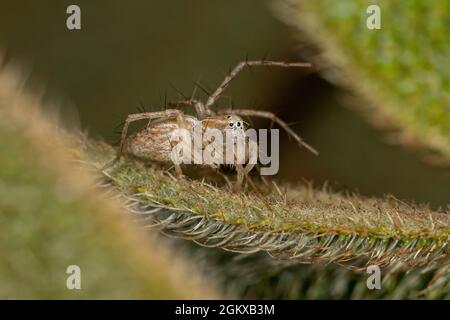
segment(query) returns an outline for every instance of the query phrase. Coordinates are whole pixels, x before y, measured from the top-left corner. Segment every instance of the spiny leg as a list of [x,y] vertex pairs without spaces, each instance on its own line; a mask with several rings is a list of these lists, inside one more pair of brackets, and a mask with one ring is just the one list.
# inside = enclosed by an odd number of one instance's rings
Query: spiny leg
[[241,116],[252,116],[265,118],[270,120],[278,124],[282,128],[291,136],[295,139],[298,144],[308,149],[309,151],[317,156],[319,153],[318,151],[308,144],[298,135],[282,120],[273,113],[268,111],[264,111],[247,109],[231,109],[227,110],[221,110],[217,113],[222,114],[235,114]]
[[198,118],[201,119],[205,118],[207,116],[215,114],[208,108],[206,108],[202,102],[194,99],[187,99],[189,100],[184,100],[172,101],[167,104],[172,107],[189,106],[194,107],[196,111]]
[[178,164],[174,164],[176,174],[178,179],[184,179],[184,176],[182,172],[181,166]]
[[311,63],[299,63],[301,62],[294,63],[290,63],[277,61],[257,60],[252,61],[242,61],[236,65],[236,66],[225,78],[213,94],[210,95],[205,105],[205,109],[208,110],[213,106],[223,92],[228,86],[233,79],[237,76],[240,71],[246,67],[259,66],[266,66],[287,67],[285,68],[294,67],[311,67]]
[[[182,169],[180,163],[173,161],[172,160],[173,166],[174,166],[176,175],[178,179],[183,180],[185,179],[185,176],[183,174]],[[182,120],[181,121],[178,117],[178,124],[180,128],[187,129],[186,122],[185,124],[184,119]],[[167,135],[167,142],[173,147],[171,148],[175,147],[175,143],[174,145],[172,140],[171,142],[170,135]],[[191,152],[191,157],[193,157],[193,156]]]
[[234,191],[237,192],[241,191],[246,173],[245,175],[245,170],[242,165],[238,164],[236,166],[237,178],[235,183],[233,187]]
[[133,122],[146,119],[153,120],[151,119],[166,118],[172,118],[176,117],[180,121],[184,121],[183,115],[182,111],[174,109],[166,109],[168,110],[153,112],[148,112],[133,114],[128,115],[122,130],[120,143],[118,151],[114,159],[106,164],[102,169],[104,170],[112,165],[119,160],[122,154],[126,138],[129,125]]
[[234,159],[236,163],[235,164],[237,175],[236,184],[235,182],[234,189],[236,191],[240,191],[243,185],[245,178],[256,193],[260,193],[258,189],[253,182],[250,176],[249,177],[249,172],[256,166],[252,162],[253,158],[251,152],[257,150],[250,146],[251,140],[249,144],[246,143],[246,147],[248,148],[248,162],[246,165],[239,163],[240,159],[235,156],[238,156],[238,149],[236,145],[233,146]]

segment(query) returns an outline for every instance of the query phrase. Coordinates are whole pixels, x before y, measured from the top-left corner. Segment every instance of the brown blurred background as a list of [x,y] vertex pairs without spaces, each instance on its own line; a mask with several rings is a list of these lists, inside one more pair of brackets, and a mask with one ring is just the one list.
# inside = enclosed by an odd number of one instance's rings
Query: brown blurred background
[[[136,112],[140,101],[150,110],[163,109],[165,97],[170,100],[181,98],[178,90],[190,97],[197,81],[207,90],[215,89],[228,69],[247,56],[251,59],[268,58],[276,60],[297,61],[308,55],[307,48],[299,47],[291,29],[278,21],[271,8],[272,1],[255,0],[239,1],[198,0],[186,1],[141,0],[125,1],[32,1],[2,1],[0,12],[0,47],[13,59],[31,71],[31,82],[38,87],[44,84],[48,89],[47,98],[64,106],[59,111],[63,120],[87,130],[93,137],[101,137],[112,142],[118,139],[114,128],[130,113]],[[320,186],[326,180],[335,189],[355,191],[368,195],[380,195],[391,193],[400,199],[431,203],[434,207],[447,206],[450,177],[447,170],[427,165],[417,150],[408,150],[385,143],[385,133],[371,128],[362,116],[339,104],[340,89],[333,87],[318,75],[298,70],[252,68],[242,73],[226,92],[227,97],[220,101],[220,106],[229,106],[232,100],[234,106],[271,109],[288,122],[296,122],[293,128],[322,153],[318,158],[299,148],[282,134],[281,146],[281,167],[279,178],[295,182],[305,178]],[[66,28],[66,7],[74,3],[81,7],[81,30],[71,31]],[[197,96],[205,99],[205,93],[198,89]],[[255,125],[264,126],[266,122],[254,121]]]

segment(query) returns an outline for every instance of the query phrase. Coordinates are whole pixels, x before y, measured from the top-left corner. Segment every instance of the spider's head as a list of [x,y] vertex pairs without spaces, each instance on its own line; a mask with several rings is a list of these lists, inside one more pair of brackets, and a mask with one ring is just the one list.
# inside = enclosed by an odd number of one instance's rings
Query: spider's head
[[226,127],[227,129],[240,130],[244,130],[244,122],[242,118],[236,115],[225,115],[226,119]]

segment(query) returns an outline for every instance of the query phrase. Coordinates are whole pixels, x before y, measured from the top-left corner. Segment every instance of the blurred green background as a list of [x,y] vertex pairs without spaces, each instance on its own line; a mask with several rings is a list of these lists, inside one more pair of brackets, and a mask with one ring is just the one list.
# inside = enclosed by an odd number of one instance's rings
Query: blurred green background
[[[44,83],[48,89],[48,100],[61,102],[65,109],[59,110],[62,119],[89,131],[91,135],[113,142],[118,139],[114,128],[130,113],[136,112],[140,101],[151,110],[163,108],[165,97],[169,100],[181,98],[173,86],[189,96],[198,81],[205,87],[214,89],[223,78],[228,69],[247,56],[252,59],[266,57],[276,60],[304,60],[310,53],[310,47],[299,46],[292,29],[278,20],[273,13],[271,1],[254,0],[210,1],[205,0],[185,1],[76,1],[82,12],[82,30],[72,32],[66,28],[66,8],[74,1],[29,1],[20,0],[2,3],[0,15],[0,47],[6,50],[8,57],[29,68],[33,82],[38,87]],[[319,185],[328,180],[333,188],[355,191],[368,195],[380,195],[391,193],[400,199],[429,203],[435,207],[446,206],[449,201],[450,175],[446,169],[431,166],[423,162],[421,151],[385,144],[385,133],[372,128],[359,114],[343,106],[339,96],[343,93],[316,74],[302,71],[254,68],[241,74],[225,93],[229,96],[219,102],[223,106],[228,106],[231,99],[235,106],[273,110],[288,122],[296,122],[293,128],[322,153],[318,158],[299,148],[282,134],[280,178],[295,182],[305,178]],[[197,95],[203,99],[205,95],[199,88]],[[255,125],[262,126],[267,123],[255,121]]]

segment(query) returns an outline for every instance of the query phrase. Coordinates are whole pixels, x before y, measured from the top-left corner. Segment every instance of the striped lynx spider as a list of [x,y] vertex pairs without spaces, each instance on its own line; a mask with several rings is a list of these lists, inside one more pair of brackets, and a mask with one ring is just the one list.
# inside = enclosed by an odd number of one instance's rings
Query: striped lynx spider
[[[193,133],[197,128],[203,133],[210,129],[217,129],[224,133],[230,130],[235,133],[243,133],[245,129],[244,121],[240,116],[259,117],[266,118],[277,124],[283,129],[301,146],[305,147],[314,154],[319,154],[316,150],[304,142],[287,124],[271,112],[265,111],[245,109],[228,109],[215,112],[211,109],[232,80],[246,67],[258,66],[295,67],[310,67],[310,63],[292,63],[262,60],[250,61],[245,60],[239,63],[232,69],[219,86],[208,98],[205,103],[194,98],[183,100],[168,102],[170,108],[162,111],[137,113],[128,115],[122,130],[120,144],[116,156],[110,163],[106,164],[104,168],[108,167],[120,159],[123,154],[126,158],[129,155],[137,159],[156,161],[174,164],[177,177],[183,177],[180,163],[175,163],[171,155],[174,146],[172,141],[169,137],[176,129],[183,129]],[[250,163],[243,163],[235,161],[233,165],[237,173],[235,189],[239,191],[244,179],[255,165]],[[128,128],[131,123],[140,120],[149,120],[148,125],[136,133],[127,137]],[[181,110],[177,109],[182,106],[189,106],[195,109],[196,117],[184,114]],[[212,141],[202,137],[202,146],[204,147]],[[217,168],[224,163],[208,163],[210,167]],[[245,161],[251,156],[246,147]]]

